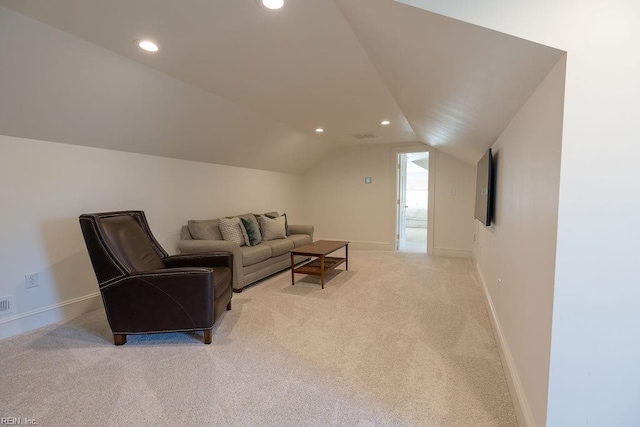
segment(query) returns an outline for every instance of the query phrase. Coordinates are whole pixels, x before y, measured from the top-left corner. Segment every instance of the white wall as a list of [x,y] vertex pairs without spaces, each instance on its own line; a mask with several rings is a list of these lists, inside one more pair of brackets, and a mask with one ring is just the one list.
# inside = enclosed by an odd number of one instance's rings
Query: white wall
[[512,393],[520,399],[521,415],[531,425],[544,425],[546,416],[553,293],[554,285],[561,147],[562,143],[562,119],[564,92],[565,60],[561,60],[508,126],[492,148],[496,165],[495,217],[491,227],[478,226],[477,265],[493,309],[505,353],[506,364],[513,378]]
[[[304,195],[304,216],[308,223],[315,225],[315,239],[351,240],[351,249],[366,249],[393,250],[395,243],[395,209],[396,179],[393,155],[389,144],[355,146],[338,149],[303,175]],[[372,177],[372,184],[365,184],[364,177]]]
[[[433,237],[436,255],[470,256],[473,245],[473,212],[474,168],[446,154],[425,145],[383,145],[351,146],[336,151],[303,175],[304,190],[304,218],[315,226],[315,236],[319,239],[339,239],[351,241],[353,249],[395,250],[397,181],[396,170],[396,156],[398,152],[423,150],[430,151],[430,193],[435,194],[435,200],[430,201],[432,212],[431,220],[434,224]],[[365,184],[363,179],[368,176],[372,177],[372,184]],[[455,196],[448,195],[451,188],[457,189]]]
[[[0,297],[12,295],[15,303],[15,313],[0,317],[0,339],[78,314],[100,304],[95,296],[98,289],[78,223],[78,216],[83,213],[127,209],[141,209],[145,211],[155,236],[168,252],[174,252],[181,226],[191,219],[205,219],[248,212],[286,211],[293,222],[301,218],[300,200],[301,178],[297,175],[218,165],[4,136],[0,136],[0,199],[2,204],[0,223]],[[39,274],[40,287],[26,289],[23,275],[34,272]]]
[[475,191],[475,168],[439,150],[434,150],[436,170],[435,178],[434,223],[434,255],[469,257],[473,249],[473,226]]
[[640,297],[640,275],[637,268],[640,237],[638,222],[640,203],[637,131],[640,64],[637,42],[640,38],[640,3],[635,0],[623,0],[574,2],[570,0],[505,2],[500,0],[405,0],[428,10],[568,51],[567,60],[554,296],[547,421],[548,426],[587,425],[636,426],[640,424],[638,401],[640,394],[640,339],[640,315],[637,308]]
[[293,173],[301,173],[332,149],[332,145],[310,136],[258,113],[61,31],[0,6],[0,95],[0,134],[27,138],[214,163]]

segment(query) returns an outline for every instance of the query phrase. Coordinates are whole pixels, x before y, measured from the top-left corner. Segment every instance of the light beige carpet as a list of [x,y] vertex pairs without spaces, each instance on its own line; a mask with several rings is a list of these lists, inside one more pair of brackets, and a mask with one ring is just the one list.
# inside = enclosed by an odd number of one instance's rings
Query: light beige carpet
[[291,287],[289,271],[268,279],[233,297],[233,310],[225,314],[214,330],[212,345],[203,345],[199,335],[186,333],[130,336],[125,346],[115,347],[102,309],[82,316],[69,323],[55,325],[0,342],[0,416],[36,419],[39,425],[183,425],[360,426],[413,425],[436,426],[513,426],[517,423],[481,291],[470,260],[386,252],[351,252],[349,270],[333,273],[322,291],[317,277],[296,275],[296,285]]

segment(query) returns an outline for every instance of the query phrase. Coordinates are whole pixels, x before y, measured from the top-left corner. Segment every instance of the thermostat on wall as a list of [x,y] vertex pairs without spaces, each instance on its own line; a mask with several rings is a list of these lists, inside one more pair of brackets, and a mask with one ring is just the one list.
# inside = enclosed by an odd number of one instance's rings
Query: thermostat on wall
[[365,184],[371,184],[372,182],[372,178],[370,177],[365,177]]

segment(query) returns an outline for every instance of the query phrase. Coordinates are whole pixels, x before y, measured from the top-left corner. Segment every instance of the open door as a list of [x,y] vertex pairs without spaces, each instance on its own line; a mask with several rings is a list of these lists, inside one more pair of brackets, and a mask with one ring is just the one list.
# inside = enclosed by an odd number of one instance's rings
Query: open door
[[397,219],[396,250],[406,252],[427,253],[428,200],[429,178],[429,152],[421,152],[399,153],[397,159],[397,181],[398,185],[397,204]]
[[405,153],[398,154],[398,187],[397,210],[397,219],[396,250],[402,250],[406,244],[406,213],[407,205],[406,200],[407,192],[406,194],[407,178],[407,158]]

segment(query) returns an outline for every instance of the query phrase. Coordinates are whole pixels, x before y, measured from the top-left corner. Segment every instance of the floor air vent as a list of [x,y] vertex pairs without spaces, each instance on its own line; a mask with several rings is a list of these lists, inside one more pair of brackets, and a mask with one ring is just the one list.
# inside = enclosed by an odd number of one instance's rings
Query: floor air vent
[[364,133],[359,133],[349,134],[353,137],[360,140],[364,139],[368,139],[377,138],[377,135],[376,135],[371,132],[362,132]]

